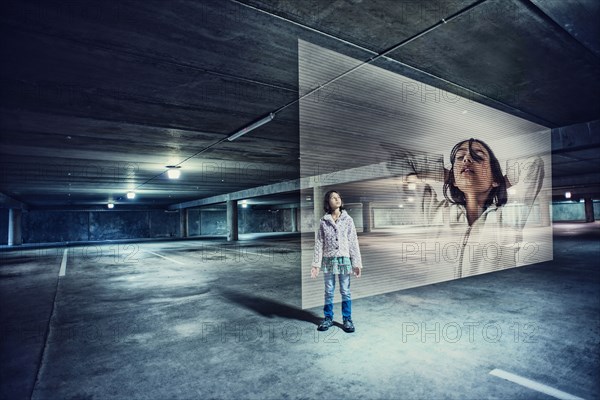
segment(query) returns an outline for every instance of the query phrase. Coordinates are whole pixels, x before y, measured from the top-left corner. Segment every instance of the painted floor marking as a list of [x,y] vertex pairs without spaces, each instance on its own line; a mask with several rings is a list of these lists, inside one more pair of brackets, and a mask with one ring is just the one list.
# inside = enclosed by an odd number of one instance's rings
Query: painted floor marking
[[161,257],[165,259],[176,263],[182,265],[186,265],[185,263],[178,261],[168,257],[162,255],[154,252],[148,251],[147,250],[144,252],[148,253]]
[[240,249],[242,249],[241,251],[246,254],[250,254],[260,256],[265,256],[267,255],[263,253],[263,254],[242,250],[245,248],[240,248],[234,249],[236,248],[230,248],[214,246],[206,246],[204,247],[214,248],[231,252],[240,252]]
[[61,265],[59,273],[59,277],[65,276],[66,274],[67,257],[68,249],[65,249],[63,255],[61,263]]
[[540,383],[517,375],[511,373],[500,369],[495,369],[491,371],[490,370],[489,374],[499,377],[528,388],[549,395],[558,399],[565,400],[585,400],[581,398]]

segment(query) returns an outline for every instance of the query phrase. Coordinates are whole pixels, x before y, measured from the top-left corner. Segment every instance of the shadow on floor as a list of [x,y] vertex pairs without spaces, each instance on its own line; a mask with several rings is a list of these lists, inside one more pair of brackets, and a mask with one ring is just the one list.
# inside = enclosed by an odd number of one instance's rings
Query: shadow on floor
[[219,288],[218,290],[221,295],[229,301],[250,310],[267,317],[271,317],[276,316],[288,319],[308,322],[317,325],[321,322],[321,318],[313,313],[287,304],[281,303],[271,299],[255,296],[247,293],[235,291],[230,289]]

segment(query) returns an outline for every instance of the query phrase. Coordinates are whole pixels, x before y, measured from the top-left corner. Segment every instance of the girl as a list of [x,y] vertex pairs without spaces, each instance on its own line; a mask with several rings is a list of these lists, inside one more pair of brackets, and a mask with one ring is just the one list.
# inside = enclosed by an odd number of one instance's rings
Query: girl
[[333,325],[333,302],[336,276],[339,276],[340,290],[342,302],[343,329],[347,332],[354,332],[355,328],[352,321],[351,312],[350,275],[352,271],[357,278],[361,276],[362,265],[356,230],[353,220],[344,209],[342,199],[337,191],[331,190],[324,195],[324,209],[326,213],[321,219],[315,242],[314,256],[311,271],[311,278],[316,278],[322,268],[325,285],[324,319],[318,327],[318,331],[325,331]]
[[[460,238],[458,242],[447,243],[450,256],[453,249],[457,250],[455,279],[516,266],[516,260],[523,229],[532,206],[541,188],[544,176],[544,165],[541,158],[533,157],[523,163],[523,171],[519,168],[513,169],[510,179],[502,173],[499,161],[489,146],[481,140],[471,138],[457,143],[452,150],[450,156],[451,167],[450,171],[445,170],[443,192],[445,200],[438,200],[436,193],[427,183],[424,188],[422,202],[423,215],[430,225],[444,226],[448,229],[449,237]],[[518,182],[520,177],[523,182],[517,203],[522,205],[518,208],[516,223],[506,213],[507,189]],[[410,162],[414,172],[422,178],[426,175],[417,170],[418,163]]]

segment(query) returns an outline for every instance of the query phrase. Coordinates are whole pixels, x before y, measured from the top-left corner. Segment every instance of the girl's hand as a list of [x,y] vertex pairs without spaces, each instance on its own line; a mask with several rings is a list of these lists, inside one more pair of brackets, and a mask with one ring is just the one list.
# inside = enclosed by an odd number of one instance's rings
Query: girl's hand
[[311,278],[316,278],[319,274],[320,268],[314,267],[312,267],[311,270]]
[[353,270],[354,274],[357,278],[361,276],[361,268],[355,268],[357,267],[353,268]]

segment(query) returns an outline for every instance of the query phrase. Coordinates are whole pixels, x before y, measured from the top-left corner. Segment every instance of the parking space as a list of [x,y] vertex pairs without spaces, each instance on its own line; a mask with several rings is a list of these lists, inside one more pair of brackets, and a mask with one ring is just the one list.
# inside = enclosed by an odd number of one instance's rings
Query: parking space
[[[585,399],[598,392],[599,272],[581,259],[581,272],[561,262],[561,258],[573,260],[573,237],[561,236],[557,240],[557,257],[554,261],[500,272],[354,300],[355,334],[345,334],[338,325],[326,333],[315,331],[322,314],[320,308],[301,309],[300,238],[294,237],[233,242],[192,240],[148,243],[104,244],[68,248],[65,276],[59,277],[64,248],[3,253],[1,275],[3,311],[2,357],[12,361],[2,366],[2,378],[10,377],[12,386],[3,386],[4,398],[166,398],[283,398],[293,392],[295,397],[404,398],[519,399],[548,398],[546,394],[489,373],[498,368]],[[579,251],[590,252],[595,239]]]

